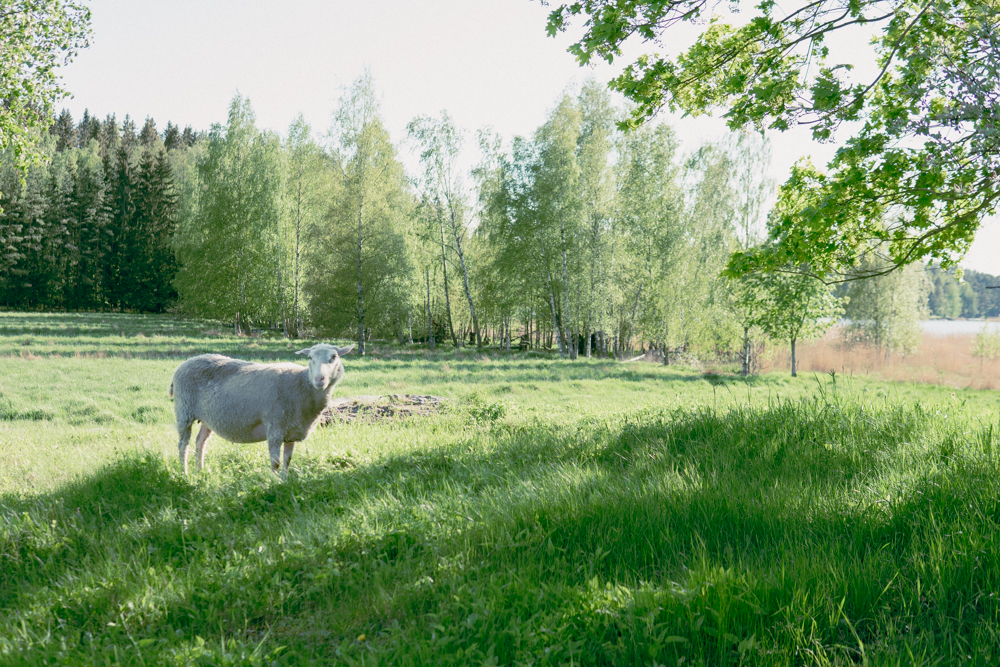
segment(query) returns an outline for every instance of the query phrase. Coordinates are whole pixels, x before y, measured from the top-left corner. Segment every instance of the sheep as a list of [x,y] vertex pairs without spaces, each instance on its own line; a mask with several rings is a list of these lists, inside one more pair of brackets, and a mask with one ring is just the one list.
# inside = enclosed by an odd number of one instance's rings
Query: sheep
[[283,468],[287,471],[295,443],[304,440],[316,426],[334,388],[343,377],[344,371],[340,357],[351,352],[355,346],[341,347],[321,343],[295,353],[310,356],[307,368],[292,362],[264,364],[234,359],[218,354],[205,354],[185,360],[174,373],[169,393],[174,402],[177,430],[179,434],[179,456],[183,473],[187,474],[187,450],[194,420],[201,421],[201,428],[196,437],[197,463],[200,471],[203,467],[206,441],[213,432],[234,443],[268,442],[273,472],[279,471],[281,448],[284,444]]

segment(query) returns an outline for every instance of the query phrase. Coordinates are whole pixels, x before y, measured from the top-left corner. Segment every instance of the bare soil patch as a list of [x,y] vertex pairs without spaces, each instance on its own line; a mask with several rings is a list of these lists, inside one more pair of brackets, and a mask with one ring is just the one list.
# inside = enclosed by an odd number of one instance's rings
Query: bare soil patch
[[426,395],[389,394],[391,395],[363,395],[333,399],[321,416],[319,425],[325,425],[331,422],[376,421],[403,418],[411,416],[432,414],[438,412],[447,401],[444,397]]

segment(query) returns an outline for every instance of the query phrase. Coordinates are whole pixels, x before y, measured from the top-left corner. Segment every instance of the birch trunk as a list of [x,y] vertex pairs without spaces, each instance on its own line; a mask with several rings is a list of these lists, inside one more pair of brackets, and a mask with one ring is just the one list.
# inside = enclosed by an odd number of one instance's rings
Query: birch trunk
[[444,291],[446,300],[446,311],[448,327],[451,338],[456,349],[460,346],[453,325],[450,304],[450,299],[447,275],[447,266],[445,236],[443,217],[440,206],[438,205],[439,226],[441,239],[442,263]]
[[300,338],[302,334],[299,313],[300,274],[301,260],[301,218],[302,178],[300,174],[298,187],[296,221],[295,260],[293,271],[294,275],[293,316],[293,338]]
[[561,221],[560,226],[561,245],[562,273],[562,303],[563,327],[559,334],[565,336],[565,341],[566,351],[570,359],[576,359],[575,349],[577,349],[572,340],[572,329],[569,304],[570,300],[568,279],[565,225],[565,221]]
[[357,330],[358,348],[358,354],[362,356],[366,354],[364,330],[364,317],[365,313],[364,306],[362,262],[363,262],[363,201],[359,201],[358,224],[357,253],[357,310],[358,326]]
[[427,292],[426,308],[427,316],[428,335],[429,347],[431,350],[435,350],[435,341],[432,320],[431,309],[430,290],[429,267],[425,267],[425,272]]
[[796,378],[797,374],[796,351],[796,339],[792,337],[790,341],[791,347],[791,376]]
[[465,294],[468,302],[475,338],[477,349],[482,350],[482,343],[480,330],[469,284],[468,273],[464,257],[461,239],[462,231],[460,226],[457,221],[454,206],[449,205],[452,230],[463,276]]

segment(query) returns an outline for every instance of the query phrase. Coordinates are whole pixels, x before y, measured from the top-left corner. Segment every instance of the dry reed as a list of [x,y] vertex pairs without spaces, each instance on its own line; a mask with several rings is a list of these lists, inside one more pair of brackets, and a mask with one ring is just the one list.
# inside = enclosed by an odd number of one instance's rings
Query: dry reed
[[[865,346],[848,347],[843,344],[838,330],[834,329],[822,339],[810,344],[797,346],[798,373],[806,373],[835,371],[839,374],[852,375],[869,375],[885,380],[936,384],[958,388],[985,389],[1000,389],[1000,358],[989,359],[973,356],[976,335],[935,336],[924,334],[916,351],[905,355],[897,353],[886,354]],[[772,344],[768,346],[761,364],[761,372],[790,371],[790,353],[788,348]]]

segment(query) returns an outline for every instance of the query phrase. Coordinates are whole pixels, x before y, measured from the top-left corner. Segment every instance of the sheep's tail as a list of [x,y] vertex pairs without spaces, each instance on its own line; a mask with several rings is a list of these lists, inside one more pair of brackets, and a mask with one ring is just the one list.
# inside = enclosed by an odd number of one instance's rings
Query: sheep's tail
[[172,400],[173,398],[174,390],[174,386],[173,382],[171,382],[168,394],[170,399]]

